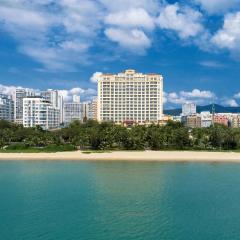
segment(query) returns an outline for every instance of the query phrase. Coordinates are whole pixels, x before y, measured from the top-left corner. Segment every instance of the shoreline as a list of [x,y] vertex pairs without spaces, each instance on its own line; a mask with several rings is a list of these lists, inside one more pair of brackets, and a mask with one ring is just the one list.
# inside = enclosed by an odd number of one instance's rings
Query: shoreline
[[227,163],[229,162],[240,163],[240,153],[232,152],[211,152],[189,151],[118,151],[98,153],[85,153],[81,151],[75,151],[71,152],[67,152],[45,153],[0,153],[0,161],[15,160],[26,160],[30,161],[39,160],[43,160],[50,161],[48,160],[65,161],[71,160],[82,161],[125,161],[148,162],[206,162],[218,162]]

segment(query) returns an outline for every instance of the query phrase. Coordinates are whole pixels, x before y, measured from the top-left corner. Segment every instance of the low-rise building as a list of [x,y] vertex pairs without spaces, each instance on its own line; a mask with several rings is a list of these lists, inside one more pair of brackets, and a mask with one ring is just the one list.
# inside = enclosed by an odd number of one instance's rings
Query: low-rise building
[[201,128],[201,117],[197,115],[190,115],[188,116],[183,116],[182,119],[183,124],[187,127],[192,128]]
[[200,113],[201,121],[201,127],[206,128],[206,127],[210,127],[212,124],[212,114],[208,111],[204,111],[206,112],[202,112]]
[[172,116],[173,120],[173,121],[177,122],[181,122],[182,121],[182,117],[180,116]]
[[214,123],[219,124],[221,124],[225,126],[229,126],[229,118],[225,115],[219,114],[215,114],[217,115],[214,115],[213,119]]
[[237,114],[233,116],[231,120],[231,126],[234,128],[240,128],[240,115],[238,114]]
[[160,120],[159,119],[158,124],[163,126],[167,124],[169,121],[173,121],[173,116],[167,115],[163,115],[162,120]]

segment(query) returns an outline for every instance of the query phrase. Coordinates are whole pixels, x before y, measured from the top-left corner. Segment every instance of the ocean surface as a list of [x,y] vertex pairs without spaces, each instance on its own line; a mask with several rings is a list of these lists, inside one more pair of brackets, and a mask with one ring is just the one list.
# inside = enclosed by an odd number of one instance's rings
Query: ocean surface
[[179,163],[141,163],[113,162],[41,161],[34,162],[20,161],[0,161],[0,240],[7,240],[229,240],[240,240],[240,164]]

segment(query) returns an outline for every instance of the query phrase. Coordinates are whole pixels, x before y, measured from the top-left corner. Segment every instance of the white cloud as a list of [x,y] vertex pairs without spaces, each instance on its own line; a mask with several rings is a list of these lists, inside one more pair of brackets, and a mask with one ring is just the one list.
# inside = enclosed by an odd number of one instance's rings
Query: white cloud
[[129,50],[133,53],[142,54],[151,46],[151,40],[144,31],[153,31],[154,27],[154,14],[158,12],[159,2],[156,0],[117,0],[113,1],[105,0],[87,0],[83,1],[79,0],[37,0],[33,1],[25,0],[2,0],[0,7],[0,27],[13,36],[18,41],[18,51],[30,57],[44,66],[46,70],[76,71],[76,65],[89,63],[94,56],[89,53],[90,48],[97,45],[106,40],[101,33],[105,31],[108,40],[116,42],[125,50]]
[[26,54],[34,59],[42,63],[49,69],[65,69],[66,67],[66,63],[60,59],[60,54],[56,48],[50,48],[45,46],[32,44],[33,45],[28,44],[30,45],[24,45],[19,48],[19,51]]
[[139,27],[145,29],[152,30],[154,27],[154,20],[148,13],[145,9],[139,8],[133,8],[125,11],[114,12],[109,14],[105,19],[105,23],[108,24],[120,27],[127,28],[135,28]]
[[61,43],[60,46],[63,50],[78,52],[83,52],[87,50],[89,46],[87,43],[79,41],[76,38],[75,40],[71,41],[73,40],[68,40],[64,42]]
[[[73,88],[68,90],[58,90],[60,95],[63,96],[65,102],[66,100],[67,102],[72,100],[73,95],[80,95],[82,100],[90,100],[97,95],[97,93],[96,89],[88,88],[89,89],[85,89],[78,87]],[[23,87],[21,86],[9,86],[0,84],[0,93],[6,94],[9,95],[13,95],[16,89],[23,89]],[[36,89],[24,88],[31,91],[35,91],[37,94],[42,90]]]
[[[12,1],[3,1],[0,6],[0,27],[11,34],[18,42],[20,52],[32,58],[45,66],[45,68],[50,69],[68,71],[73,71],[75,65],[80,64],[87,63],[89,57],[87,53],[89,49],[94,43],[94,39],[101,24],[99,17],[99,12],[98,5],[92,1],[66,0],[61,0],[57,1],[45,0],[30,1],[26,0],[16,0]],[[45,5],[51,3],[53,4],[50,6]]]
[[167,103],[167,99],[168,95],[166,92],[163,92],[163,103],[166,104]]
[[[104,19],[104,23],[106,24],[105,34],[109,40],[115,42],[124,49],[129,50],[133,53],[138,54],[144,54],[151,45],[151,41],[148,35],[154,30],[155,26],[155,21],[153,12],[149,12],[149,8],[147,6],[147,1],[143,0],[134,1],[136,0],[130,1],[125,5],[119,1],[118,0],[110,3],[108,0],[102,0],[102,1],[108,9],[109,11]],[[151,6],[151,1],[149,3]]]
[[61,96],[63,96],[64,100],[64,101],[68,102],[72,101],[73,95],[78,95],[80,96],[82,100],[87,101],[85,100],[90,100],[97,95],[97,93],[96,89],[88,88],[89,89],[85,89],[78,87],[73,88],[68,90],[58,90]]
[[235,12],[237,13],[232,13],[225,15],[224,20],[224,24],[222,28],[213,36],[212,41],[217,47],[221,48],[225,48],[230,50],[234,50],[236,49],[240,50],[240,12]]
[[234,98],[239,99],[240,99],[240,92],[236,94],[235,93]]
[[172,99],[174,99],[178,98],[178,94],[174,92],[171,93],[170,92],[168,96]]
[[90,81],[94,83],[97,83],[99,78],[102,74],[102,72],[96,72],[91,76]]
[[12,95],[16,89],[17,88],[22,88],[20,87],[12,86],[8,86],[0,84],[0,93],[7,94],[8,95]]
[[79,87],[75,87],[77,88],[72,88],[69,92],[73,95],[79,95],[85,92],[85,90]]
[[196,3],[201,5],[201,7],[209,13],[212,14],[217,13],[221,13],[229,11],[231,9],[232,9],[240,4],[240,0],[195,0]]
[[178,93],[175,92],[167,93],[164,94],[165,102],[166,103],[177,105],[181,105],[187,102],[190,102],[195,103],[199,105],[202,105],[209,104],[210,100],[217,100],[217,98],[213,92],[209,91],[206,90],[202,91],[198,89],[194,89],[191,91],[181,91]]
[[143,31],[136,29],[126,30],[128,29],[110,28],[109,28],[105,30],[105,32],[106,36],[111,40],[118,43],[121,47],[129,49],[129,50],[138,54],[144,54],[147,48],[151,47],[151,41],[146,35]]
[[182,7],[177,3],[175,4],[171,4],[167,5],[163,8],[162,8],[159,16],[157,20],[157,22],[160,28],[177,32],[180,38],[185,39],[192,37],[194,37],[203,31],[204,29],[201,23],[202,19],[202,14],[198,11],[192,9],[188,7]]
[[219,62],[210,60],[205,60],[207,61],[203,61],[199,62],[200,65],[204,67],[213,68],[221,68],[225,67],[225,65]]
[[178,107],[183,104],[188,102],[189,103],[194,103],[200,106],[211,104],[213,102],[221,104],[225,106],[237,107],[239,105],[235,99],[236,99],[240,98],[240,93],[235,94],[233,97],[222,97],[218,98],[212,91],[206,90],[200,91],[202,90],[196,89],[191,90],[193,91],[184,91],[176,92],[164,93],[164,104],[166,104],[169,106],[174,107]]
[[232,99],[228,99],[224,101],[223,100],[223,104],[231,107],[238,107],[239,106],[237,102],[235,101],[237,100]]
[[167,93],[165,97],[166,99],[166,103],[176,104],[177,105],[181,105],[186,102],[186,99],[180,96],[176,92],[172,92],[168,94]]
[[[167,30],[175,32],[183,43],[187,40],[205,50],[209,47],[210,33],[204,28],[203,23],[204,17],[201,12],[191,7],[186,3],[181,4],[177,3],[173,4],[169,4],[164,0],[83,0],[10,0],[2,0],[0,6],[0,29],[8,33],[15,39],[18,44],[18,51],[28,56],[42,65],[35,68],[44,69],[47,71],[77,71],[79,65],[87,64],[94,61],[100,55],[92,51],[95,46],[103,51],[109,51],[109,46],[112,47],[111,41],[117,44],[122,48],[115,48],[116,56],[126,52],[143,55],[153,45],[152,42],[156,39],[154,31],[160,30],[162,35]],[[225,20],[224,27],[216,33],[211,42],[221,48],[236,49],[240,51],[239,42],[239,18],[238,13],[225,15]],[[192,0],[204,5],[214,2],[216,6],[216,0]],[[228,0],[232,2],[240,0]],[[104,59],[111,59],[107,57]]]
[[209,91],[202,91],[198,89],[193,89],[191,92],[183,91],[180,92],[180,94],[182,97],[193,98],[207,98],[207,99],[211,98],[215,98],[215,94],[213,92]]
[[45,15],[30,9],[14,8],[15,7],[0,6],[0,17],[5,23],[6,24],[10,26],[12,24],[16,26],[28,28],[32,29],[32,27],[41,28],[39,29],[44,29],[47,27],[48,23],[47,19],[43,16]]
[[90,37],[96,35],[98,30],[101,28],[101,17],[102,12],[100,7],[97,1],[91,1],[87,0],[83,1],[75,0],[59,0],[59,5],[62,9],[62,13],[60,17],[62,17],[62,22],[61,22],[65,27],[68,33],[74,33],[81,34],[80,37],[86,36]]
[[163,0],[130,0],[132,1],[126,0],[99,0],[104,6],[106,8],[111,12],[124,11],[133,8],[142,8],[146,10],[148,12],[152,12],[150,13],[156,14],[162,1]]

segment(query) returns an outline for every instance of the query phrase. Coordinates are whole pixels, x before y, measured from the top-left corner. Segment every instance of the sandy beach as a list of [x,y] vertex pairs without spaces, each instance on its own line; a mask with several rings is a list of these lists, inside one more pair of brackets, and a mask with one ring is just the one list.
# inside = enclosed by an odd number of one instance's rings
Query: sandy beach
[[124,151],[118,151],[99,153],[86,153],[79,151],[75,151],[73,152],[68,152],[46,153],[0,153],[0,160],[73,160],[100,161],[98,160],[105,161],[144,161],[179,162],[199,162],[233,162],[240,163],[240,153],[232,152],[208,152],[186,151]]

